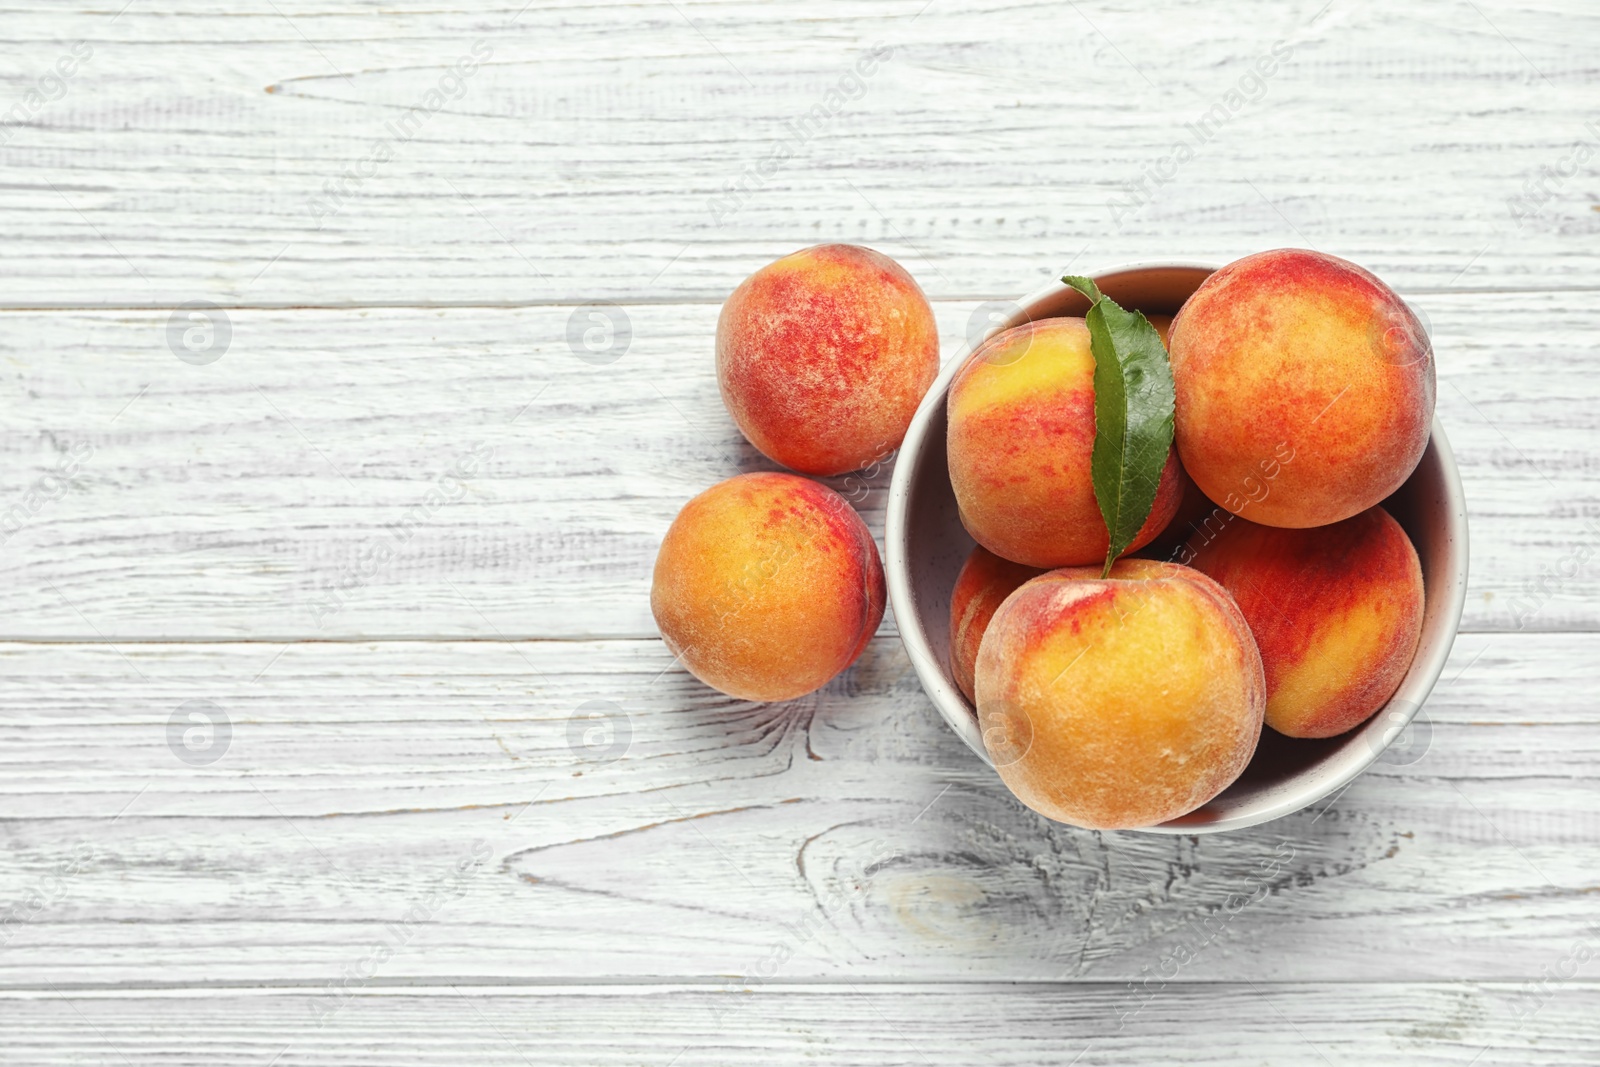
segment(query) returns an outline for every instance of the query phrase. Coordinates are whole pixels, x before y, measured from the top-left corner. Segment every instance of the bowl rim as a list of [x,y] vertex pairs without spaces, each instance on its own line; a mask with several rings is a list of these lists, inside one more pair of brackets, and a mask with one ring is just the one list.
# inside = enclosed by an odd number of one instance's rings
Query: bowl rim
[[[916,609],[907,554],[907,513],[914,476],[920,472],[929,424],[944,405],[951,381],[973,351],[992,335],[1030,320],[1032,310],[1072,289],[1058,279],[1036,288],[1015,302],[1017,310],[1007,320],[964,342],[946,362],[918,407],[903,439],[891,479],[885,517],[885,569],[888,598],[902,643],[922,687],[945,722],[988,767],[993,767],[965,698],[943,670]],[[1242,829],[1292,814],[1342,790],[1373,765],[1421,708],[1440,677],[1458,632],[1465,601],[1470,550],[1464,493],[1457,464],[1440,420],[1435,414],[1430,427],[1430,448],[1436,451],[1442,478],[1447,538],[1453,543],[1456,566],[1429,593],[1442,596],[1444,634],[1430,644],[1426,630],[1411,668],[1386,707],[1390,709],[1383,746],[1363,745],[1366,755],[1344,760],[1337,773],[1318,777],[1306,790],[1263,804],[1261,808],[1204,822],[1184,823],[1184,817],[1131,832],[1189,835]],[[1196,269],[1213,273],[1225,264],[1198,260],[1135,260],[1084,273],[1095,280],[1149,270]],[[1297,773],[1311,774],[1311,767]]]

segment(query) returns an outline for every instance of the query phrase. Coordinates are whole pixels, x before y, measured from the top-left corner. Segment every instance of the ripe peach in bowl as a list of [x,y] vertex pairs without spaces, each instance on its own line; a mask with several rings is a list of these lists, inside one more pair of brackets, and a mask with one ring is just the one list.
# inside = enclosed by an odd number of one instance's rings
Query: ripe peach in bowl
[[[1177,396],[1176,445],[1187,473],[1207,496],[1243,517],[1269,526],[1303,528],[1329,525],[1367,510],[1397,490],[1415,468],[1429,441],[1435,398],[1435,373],[1431,342],[1416,315],[1386,284],[1354,263],[1308,249],[1277,249],[1244,257],[1210,275],[1184,305],[1172,326],[1169,353]],[[1262,457],[1294,458],[1277,464],[1272,492],[1252,496],[1245,487],[1260,478]]]
[[1261,733],[1267,690],[1262,661],[1245,619],[1224,588],[1199,571],[1176,563],[1135,558],[1119,560],[1104,578],[1099,567],[1064,567],[1030,580],[1005,599],[992,618],[974,666],[978,716],[986,750],[1009,789],[1030,808],[1060,821],[1095,829],[1140,828],[1186,815],[1233,783],[1249,763]]
[[[1094,372],[1089,329],[1082,318],[1063,317],[1025,323],[988,338],[957,372],[947,391],[949,476],[965,527],[982,546],[1005,559],[1040,568],[1085,565],[1104,560],[1110,539],[1095,496],[1090,464],[1096,436]],[[1130,547],[1136,550],[1153,540],[1174,517],[1184,488],[1175,448],[1169,450],[1151,513]]]
[[1327,738],[1342,734],[1366,721],[1388,701],[1407,672],[1417,647],[1425,603],[1425,589],[1417,554],[1401,526],[1380,506],[1337,523],[1311,528],[1282,528],[1258,525],[1241,518],[1199,528],[1177,557],[1220,583],[1238,604],[1258,645],[1267,672],[1266,724],[1289,738]]
[[[1362,501],[1362,508],[1380,503],[1414,545],[1425,591],[1416,650],[1384,708],[1350,731],[1326,738],[1290,738],[1266,729],[1245,770],[1222,792],[1192,811],[1141,830],[1188,834],[1240,828],[1282,817],[1333,794],[1374,762],[1422,704],[1442,670],[1457,629],[1464,600],[1467,569],[1467,524],[1460,479],[1442,426],[1434,419],[1411,472],[1381,500]],[[975,708],[959,687],[951,650],[952,599],[960,572],[976,544],[963,523],[949,471],[948,390],[975,348],[1000,331],[1051,318],[1082,317],[1089,309],[1088,299],[1064,283],[1052,283],[1020,300],[1017,312],[948,360],[911,421],[897,462],[887,504],[885,554],[888,597],[912,665],[941,716],[979,757],[993,764]],[[1092,274],[1102,292],[1123,307],[1177,318],[1172,341],[1176,346],[1185,327],[1179,308],[1218,268],[1207,263],[1137,263]],[[1372,330],[1371,361],[1402,384],[1416,374],[1414,360],[1401,358],[1414,342],[1409,315],[1374,298],[1374,314],[1384,310],[1401,329]],[[1254,457],[1228,453],[1224,478],[1243,472],[1245,497],[1257,500],[1294,466],[1293,446]],[[1341,330],[1341,359],[1361,374],[1362,353]],[[981,651],[976,666],[978,696],[984,696],[985,665]],[[1361,430],[1363,414],[1352,405],[1351,428]],[[1226,400],[1225,385],[1208,385],[1209,391]],[[1337,404],[1323,419],[1345,417]],[[1179,543],[1182,538],[1158,538],[1155,543]],[[1343,508],[1359,502],[1353,492]],[[1223,487],[1201,484],[1211,494]],[[1376,474],[1364,484],[1382,484]]]

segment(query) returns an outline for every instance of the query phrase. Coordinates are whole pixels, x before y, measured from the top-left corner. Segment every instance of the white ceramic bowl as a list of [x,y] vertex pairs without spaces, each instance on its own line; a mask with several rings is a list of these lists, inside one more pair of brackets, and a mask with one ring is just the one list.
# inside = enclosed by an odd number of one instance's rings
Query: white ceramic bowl
[[[1221,794],[1189,815],[1149,828],[1145,832],[1192,834],[1243,828],[1293,813],[1339,790],[1375,761],[1412,720],[1441,673],[1459,625],[1467,581],[1468,541],[1465,503],[1456,465],[1441,425],[1435,419],[1430,444],[1413,475],[1384,505],[1410,535],[1421,559],[1426,601],[1420,644],[1412,666],[1387,708],[1346,735],[1322,740],[1287,739],[1264,727],[1258,751],[1241,777]],[[945,721],[988,764],[975,711],[955,685],[950,672],[949,602],[958,571],[975,544],[960,523],[948,475],[946,451],[946,395],[951,379],[976,344],[999,330],[1040,318],[1085,314],[1089,305],[1082,295],[1059,281],[1022,298],[1012,314],[961,349],[946,365],[913,419],[900,451],[890,490],[886,522],[887,590],[901,636],[921,683]],[[1183,262],[1142,262],[1112,268],[1092,274],[1103,292],[1122,306],[1171,315],[1217,266]]]

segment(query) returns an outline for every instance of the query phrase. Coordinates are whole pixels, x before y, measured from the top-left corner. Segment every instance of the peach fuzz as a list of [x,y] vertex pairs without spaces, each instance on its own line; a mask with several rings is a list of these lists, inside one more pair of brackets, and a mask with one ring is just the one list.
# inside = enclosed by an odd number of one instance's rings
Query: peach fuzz
[[1417,553],[1400,525],[1379,506],[1339,523],[1305,530],[1266,527],[1236,518],[1214,535],[1196,535],[1191,565],[1217,580],[1230,592],[1250,626],[1262,655],[1267,681],[1266,725],[1292,738],[1319,738],[1340,735],[1365,721],[1388,701],[1406,675],[1418,645],[1424,608],[1423,580]]
[[651,594],[651,610],[667,646],[696,678],[733,697],[759,701],[787,700],[819,688],[854,662],[882,620],[885,607],[885,581],[878,550],[865,524],[841,496],[819,483],[789,473],[758,473],[735,476],[689,500],[670,526],[656,558]]
[[[947,445],[950,478],[963,523],[976,542],[1005,559],[1042,568],[1103,562],[1110,541],[1094,495],[1091,461],[1095,435],[1093,359],[1087,325],[1079,318],[1056,318],[1027,323],[996,335],[979,347],[957,373],[949,389]],[[1174,516],[1182,490],[1176,453],[1172,453],[1162,474],[1152,512],[1128,551],[1136,550],[1150,541]]]
[[994,615],[980,648],[975,671],[979,723],[987,749],[1005,783],[1028,807],[1053,819],[1091,829],[1135,828],[1157,824],[1193,811],[1230,785],[1249,763],[1261,734],[1266,690],[1261,660],[1243,616],[1220,584],[1181,564],[1124,558],[1101,580],[1098,568],[1064,568],[1033,579],[1012,593]]
[[1354,264],[1312,250],[1284,249],[1247,256],[1212,274],[1180,309],[1172,328],[1170,358],[1176,389],[1176,442],[1184,467],[1205,494],[1230,511],[1264,525],[1300,528],[1330,524],[1360,513],[1398,489],[1416,467],[1428,443],[1435,400],[1435,371],[1430,340],[1409,307],[1379,279]]
[[1003,559],[979,546],[974,548],[958,575],[952,594],[950,631],[951,635],[951,671],[957,686],[969,701],[974,701],[973,670],[982,638],[995,611],[1011,592],[1028,580],[1041,574],[1040,570]]
[[859,246],[834,244],[810,247],[766,265],[739,285],[722,306],[716,333],[717,376],[724,403],[745,437],[766,456],[793,470],[816,475],[840,474],[884,461],[897,449],[921,400],[938,373],[939,341],[932,309],[913,277],[891,258]]

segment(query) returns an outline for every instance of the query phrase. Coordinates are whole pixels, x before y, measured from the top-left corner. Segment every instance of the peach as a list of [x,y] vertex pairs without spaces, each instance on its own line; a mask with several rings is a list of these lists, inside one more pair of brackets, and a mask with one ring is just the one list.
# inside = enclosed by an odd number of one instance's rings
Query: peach
[[757,701],[782,701],[816,690],[855,661],[881,622],[885,606],[885,581],[878,550],[864,522],[838,494],[814,481],[786,473],[755,473],[732,477],[689,500],[668,529],[656,559],[651,594],[652,612],[666,644],[694,676],[730,696]]
[[1401,526],[1381,507],[1374,507],[1339,523],[1311,529],[1273,528],[1234,518],[1217,532],[1202,531],[1191,542],[1192,566],[1213,577],[1231,593],[1253,632],[1265,666],[1267,685],[1266,725],[1292,738],[1319,738],[1340,735],[1365,721],[1390,699],[1407,672],[1419,643],[1425,590],[1417,553]]
[[1010,593],[1026,581],[1043,573],[1037,568],[1029,567],[1003,559],[979,546],[973,549],[958,576],[952,593],[951,612],[951,661],[952,673],[957,686],[969,701],[974,701],[973,670],[982,638],[995,611]]
[[[1103,562],[1110,540],[1094,494],[1091,461],[1095,434],[1093,360],[1087,326],[1081,318],[1055,318],[1028,323],[997,334],[981,345],[955,375],[949,391],[947,445],[950,478],[963,523],[976,542],[1002,558],[1042,568]],[[1169,523],[1178,505],[1182,489],[1176,453],[1172,453],[1162,474],[1152,513],[1128,551],[1142,547]]]
[[1407,304],[1374,275],[1342,259],[1309,250],[1285,249],[1250,255],[1212,274],[1180,309],[1172,328],[1170,357],[1176,390],[1175,440],[1185,468],[1206,495],[1234,513],[1265,525],[1296,528],[1324,525],[1349,518],[1382,501],[1408,478],[1428,444],[1435,399],[1435,369],[1429,337]]
[[913,277],[891,258],[862,247],[834,243],[806,248],[767,265],[741,283],[724,303],[717,326],[716,357],[718,381],[726,407],[745,436],[764,455],[793,470],[816,475],[840,474],[886,460],[898,447],[921,400],[939,372],[939,339],[932,309]]
[[1048,817],[1085,828],[1110,829],[1150,826],[1192,812],[1231,784],[1247,766],[1261,734],[1266,689],[1261,660],[1243,616],[1222,587],[1199,572],[1174,563],[1123,558],[1103,580],[1098,568],[1063,568],[1022,584],[997,610],[981,644],[975,670],[978,716],[986,747],[1005,783],[1025,805]]

